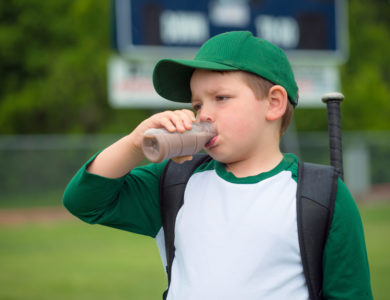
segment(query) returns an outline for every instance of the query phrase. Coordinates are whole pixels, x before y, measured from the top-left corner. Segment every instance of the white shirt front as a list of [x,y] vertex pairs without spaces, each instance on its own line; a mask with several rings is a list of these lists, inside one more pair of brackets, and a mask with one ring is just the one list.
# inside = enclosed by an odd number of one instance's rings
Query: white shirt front
[[262,299],[276,300],[287,299],[308,299],[308,293],[303,272],[298,241],[296,214],[296,184],[289,171],[281,171],[275,175],[255,183],[232,183],[220,177],[214,169],[193,174],[188,182],[185,193],[184,203],[176,218],[175,237],[175,256],[172,267],[171,283],[167,300],[243,299],[247,300]]

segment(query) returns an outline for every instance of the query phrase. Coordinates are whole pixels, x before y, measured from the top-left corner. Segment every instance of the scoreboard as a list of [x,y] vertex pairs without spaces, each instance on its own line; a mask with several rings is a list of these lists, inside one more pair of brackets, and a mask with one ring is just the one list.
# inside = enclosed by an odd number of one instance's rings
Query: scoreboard
[[347,54],[346,37],[346,25],[345,0],[200,0],[194,1],[172,0],[113,0],[113,46],[120,54],[126,54],[145,51],[145,48],[156,50],[160,48],[178,48],[183,49],[199,48],[206,40],[215,35],[223,32],[235,30],[249,30],[255,35],[266,39],[276,44],[286,51],[288,55],[303,56],[316,53],[337,60],[344,60]]

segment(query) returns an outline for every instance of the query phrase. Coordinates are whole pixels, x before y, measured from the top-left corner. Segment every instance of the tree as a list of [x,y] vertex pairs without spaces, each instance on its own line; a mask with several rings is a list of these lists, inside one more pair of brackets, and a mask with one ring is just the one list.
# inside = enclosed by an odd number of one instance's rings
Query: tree
[[88,0],[78,1],[61,0],[51,1],[32,1],[15,0],[0,2],[0,75],[2,79],[2,88],[0,92],[0,133],[38,133],[76,131],[96,131],[104,120],[107,109],[106,84],[106,64],[110,49],[109,38],[109,2]]
[[342,74],[343,91],[347,100],[343,106],[343,112],[342,116],[344,120],[343,125],[345,129],[353,129],[390,130],[390,124],[389,120],[390,112],[390,2],[386,1],[350,1],[350,58],[347,64],[342,67]]

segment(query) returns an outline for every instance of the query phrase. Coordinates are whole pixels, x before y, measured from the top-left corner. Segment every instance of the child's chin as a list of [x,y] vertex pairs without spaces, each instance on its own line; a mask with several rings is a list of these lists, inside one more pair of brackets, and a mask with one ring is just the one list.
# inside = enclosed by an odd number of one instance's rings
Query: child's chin
[[229,155],[227,155],[218,151],[219,150],[215,148],[211,148],[209,149],[205,149],[205,152],[209,155],[215,160],[221,163],[225,163],[223,164],[229,163],[231,159],[229,159]]

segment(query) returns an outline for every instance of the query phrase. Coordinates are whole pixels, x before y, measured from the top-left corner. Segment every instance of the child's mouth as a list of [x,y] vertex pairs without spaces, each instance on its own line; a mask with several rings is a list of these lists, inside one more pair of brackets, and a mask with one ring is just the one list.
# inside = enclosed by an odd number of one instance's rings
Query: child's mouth
[[205,145],[206,148],[210,148],[214,145],[215,145],[217,138],[217,136],[215,136],[211,138]]

